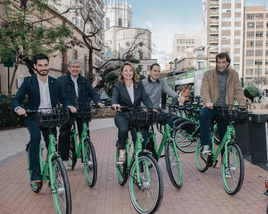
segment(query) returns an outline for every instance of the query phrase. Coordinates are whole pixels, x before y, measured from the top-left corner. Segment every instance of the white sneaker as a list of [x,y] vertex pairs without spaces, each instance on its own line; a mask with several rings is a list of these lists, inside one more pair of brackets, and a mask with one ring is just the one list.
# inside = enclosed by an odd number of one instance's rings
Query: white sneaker
[[212,153],[211,152],[211,150],[209,145],[205,145],[203,148],[202,154]]
[[125,149],[123,150],[119,150],[119,155],[118,162],[125,162],[126,158],[126,150]]
[[229,169],[226,168],[225,171],[225,178],[229,179],[233,176],[232,175]]

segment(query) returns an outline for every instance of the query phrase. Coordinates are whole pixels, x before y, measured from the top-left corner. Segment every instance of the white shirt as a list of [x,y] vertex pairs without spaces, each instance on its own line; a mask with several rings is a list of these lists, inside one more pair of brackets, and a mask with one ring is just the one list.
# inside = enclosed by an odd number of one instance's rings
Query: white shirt
[[126,87],[129,95],[132,102],[133,104],[134,102],[134,91],[133,82],[129,88],[127,87]]
[[50,96],[50,94],[48,82],[48,77],[45,83],[42,82],[38,77],[39,76],[37,76],[39,88],[40,94],[40,104],[39,108],[52,108]]
[[74,83],[75,90],[77,98],[78,98],[78,85],[77,81],[78,77],[75,78],[71,75],[70,75],[72,80]]

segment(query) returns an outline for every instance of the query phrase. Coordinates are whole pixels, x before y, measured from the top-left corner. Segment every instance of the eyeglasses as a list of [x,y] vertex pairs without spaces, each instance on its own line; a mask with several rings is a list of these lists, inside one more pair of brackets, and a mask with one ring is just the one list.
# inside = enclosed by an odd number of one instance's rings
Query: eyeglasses
[[79,69],[81,67],[79,66],[68,66],[74,69]]

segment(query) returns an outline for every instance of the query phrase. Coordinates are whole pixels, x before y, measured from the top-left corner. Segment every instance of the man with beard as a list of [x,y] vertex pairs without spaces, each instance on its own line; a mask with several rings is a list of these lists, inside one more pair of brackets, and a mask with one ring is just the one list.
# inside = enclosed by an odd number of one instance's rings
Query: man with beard
[[28,129],[30,134],[29,150],[30,154],[30,170],[32,170],[31,179],[32,182],[40,182],[41,178],[39,166],[39,148],[41,137],[41,131],[46,142],[46,146],[48,149],[49,137],[49,133],[47,129],[42,129],[40,130],[35,121],[34,115],[27,115],[25,110],[20,106],[26,95],[28,95],[28,102],[27,109],[32,110],[36,110],[40,108],[55,108],[58,102],[58,99],[74,113],[76,112],[76,108],[73,107],[65,94],[63,90],[60,82],[56,79],[48,76],[49,68],[49,61],[48,56],[43,54],[39,54],[34,57],[34,67],[38,74],[28,77],[26,77],[18,92],[13,100],[13,107],[15,112],[19,115],[25,115],[25,125]]

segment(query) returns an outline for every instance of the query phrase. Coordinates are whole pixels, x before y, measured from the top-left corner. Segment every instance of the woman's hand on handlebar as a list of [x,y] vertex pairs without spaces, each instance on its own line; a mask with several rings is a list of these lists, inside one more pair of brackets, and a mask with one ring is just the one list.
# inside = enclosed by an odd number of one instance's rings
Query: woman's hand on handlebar
[[19,115],[23,115],[27,116],[26,112],[24,108],[20,108],[16,110],[16,113]]
[[113,104],[112,107],[113,110],[116,110],[121,112],[121,106],[118,104]]

